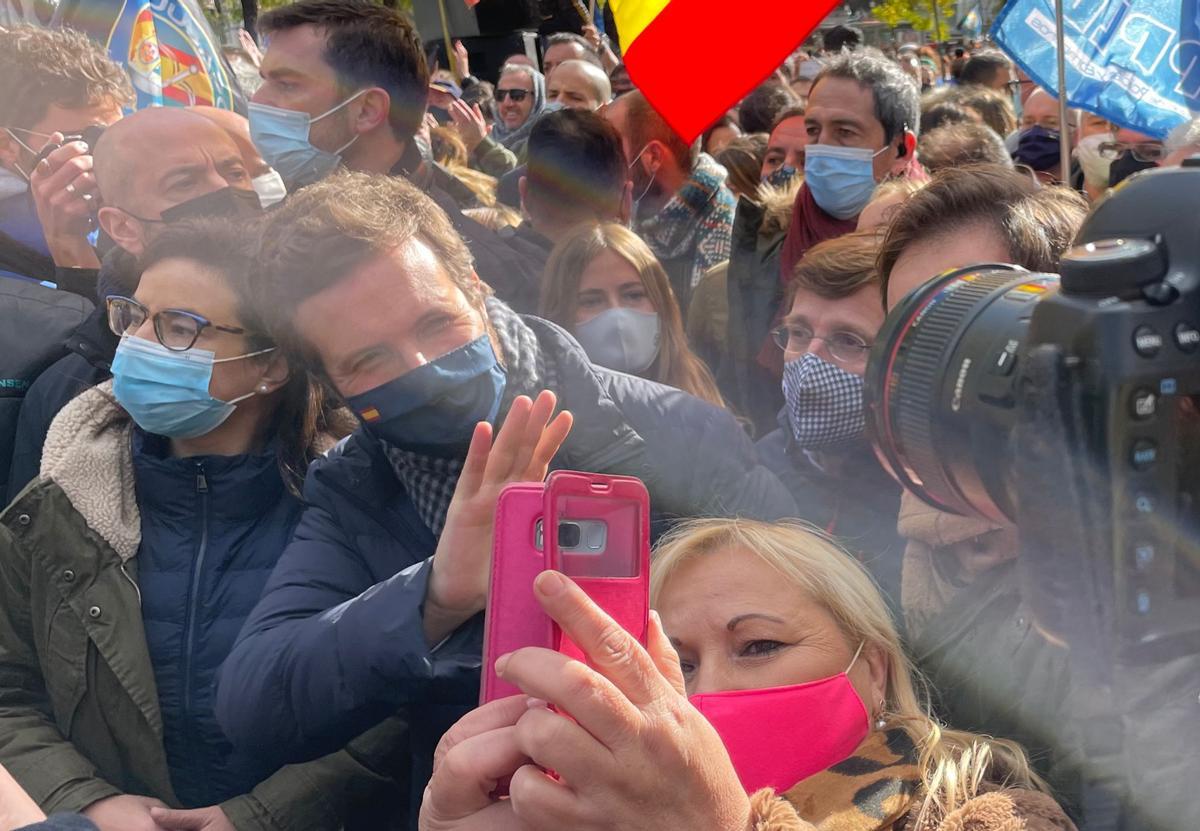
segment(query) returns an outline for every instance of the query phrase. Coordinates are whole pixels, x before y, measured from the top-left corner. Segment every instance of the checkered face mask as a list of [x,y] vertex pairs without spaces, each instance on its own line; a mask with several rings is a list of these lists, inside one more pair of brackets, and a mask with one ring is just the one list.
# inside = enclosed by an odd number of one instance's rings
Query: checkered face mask
[[865,427],[863,396],[863,378],[840,368],[811,353],[785,364],[783,376],[783,389],[788,417],[794,437],[800,447],[812,449],[832,447],[855,439],[863,434]]

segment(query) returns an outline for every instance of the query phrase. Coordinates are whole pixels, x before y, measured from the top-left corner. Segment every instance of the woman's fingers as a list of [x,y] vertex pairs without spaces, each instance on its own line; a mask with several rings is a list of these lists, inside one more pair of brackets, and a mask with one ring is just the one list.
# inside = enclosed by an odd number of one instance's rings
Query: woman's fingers
[[686,686],[682,671],[678,654],[665,633],[658,613],[652,610],[649,615],[649,621],[647,641],[647,650],[659,672],[680,696],[686,696]]
[[423,827],[426,820],[444,823],[467,818],[495,804],[492,795],[500,781],[512,774],[528,761],[517,745],[515,738],[516,728],[511,726],[489,731],[464,740],[445,755],[426,789],[422,805]]
[[497,675],[515,685],[528,695],[548,702],[575,719],[579,725],[606,747],[614,747],[636,734],[640,716],[637,710],[613,683],[589,667],[556,651],[544,648],[528,647],[501,657],[496,664]]
[[544,610],[561,628],[564,634],[586,654],[595,669],[608,679],[637,707],[649,706],[669,691],[671,686],[659,671],[651,657],[638,641],[592,601],[573,581],[556,571],[544,571],[535,580],[535,595]]
[[487,703],[469,712],[451,727],[442,737],[435,751],[434,762],[434,771],[436,771],[440,762],[453,748],[469,739],[487,732],[505,727],[513,727],[529,709],[529,699],[525,696],[515,695]]
[[544,829],[573,829],[580,827],[579,802],[570,787],[553,779],[539,767],[528,765],[516,770],[509,787],[510,801],[514,815],[529,828]]
[[534,455],[553,415],[557,402],[555,394],[549,391],[542,391],[534,401],[522,434],[511,474],[514,477],[524,478],[531,468],[530,462]]
[[542,705],[527,707],[516,724],[516,742],[522,753],[544,769],[552,770],[570,784],[580,784],[596,774],[602,765],[610,764],[613,756],[602,744],[573,720]]

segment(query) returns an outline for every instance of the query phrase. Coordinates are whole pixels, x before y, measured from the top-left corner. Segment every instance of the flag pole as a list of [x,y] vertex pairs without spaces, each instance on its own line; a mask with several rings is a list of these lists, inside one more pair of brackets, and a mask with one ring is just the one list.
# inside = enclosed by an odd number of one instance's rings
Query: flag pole
[[1063,0],[1055,0],[1055,9],[1057,52],[1058,97],[1060,130],[1060,154],[1061,180],[1064,185],[1070,185],[1070,126],[1068,122],[1068,114],[1066,80],[1064,5]]
[[457,78],[457,68],[455,55],[451,44],[450,33],[445,5],[445,0],[438,0],[438,4],[440,15],[444,42],[444,46],[450,70],[453,75]]

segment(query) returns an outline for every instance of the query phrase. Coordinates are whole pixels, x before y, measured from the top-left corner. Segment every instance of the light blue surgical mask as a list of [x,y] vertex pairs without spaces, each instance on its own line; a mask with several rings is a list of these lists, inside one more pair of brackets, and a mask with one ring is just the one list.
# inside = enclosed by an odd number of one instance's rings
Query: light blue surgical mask
[[874,176],[873,159],[891,147],[887,145],[874,153],[869,149],[816,144],[805,147],[805,184],[820,208],[837,219],[847,220],[857,216],[868,203],[877,184]]
[[255,395],[256,390],[229,401],[221,401],[212,397],[209,391],[214,364],[245,359],[274,351],[270,348],[230,358],[216,359],[212,351],[193,348],[183,351],[172,351],[158,343],[126,335],[120,341],[112,364],[113,392],[118,402],[141,428],[148,433],[179,439],[189,439],[204,435],[219,427],[234,411],[236,404]]
[[625,373],[638,374],[649,368],[657,358],[660,350],[660,319],[658,314],[618,307],[609,309],[576,326],[575,336],[584,349],[592,363]]
[[306,113],[252,102],[248,106],[249,127],[252,140],[266,162],[279,173],[292,190],[320,180],[333,171],[341,161],[341,154],[357,140],[357,134],[333,153],[314,147],[309,139],[311,125],[323,119],[347,105],[367,90],[361,90],[318,116],[310,118]]

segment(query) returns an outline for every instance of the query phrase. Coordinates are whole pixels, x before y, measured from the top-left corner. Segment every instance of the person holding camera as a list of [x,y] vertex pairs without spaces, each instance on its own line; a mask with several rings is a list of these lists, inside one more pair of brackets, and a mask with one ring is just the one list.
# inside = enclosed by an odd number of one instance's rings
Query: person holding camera
[[[541,606],[588,657],[587,665],[554,651],[531,647],[498,657],[496,671],[527,694],[489,703],[465,717],[442,739],[422,809],[420,831],[467,831],[471,829],[622,829],[703,828],[712,831],[801,831],[835,827],[855,831],[1074,831],[1075,827],[1032,774],[1023,750],[1013,743],[945,728],[927,714],[885,603],[864,569],[828,538],[807,526],[713,519],[693,521],[677,528],[657,547],[651,581],[652,616],[644,649],[562,574],[544,571],[534,585]],[[497,783],[511,776],[506,800],[492,796]]]
[[[1014,737],[1029,748],[1038,768],[1073,808],[1077,787],[1061,737],[1069,681],[1065,655],[1032,627],[1033,616],[1022,598],[1017,571],[1018,543],[1016,527],[943,512],[905,491],[900,501],[899,532],[907,541],[902,570],[901,602],[914,660],[933,683],[942,717],[969,730]],[[948,170],[897,208],[881,245],[878,263],[883,303],[891,310],[911,291],[944,271],[983,262],[1014,263],[1036,272],[1054,272],[1085,217],[1086,204],[1080,195],[1061,187],[1041,187],[1012,169],[983,165]]]

